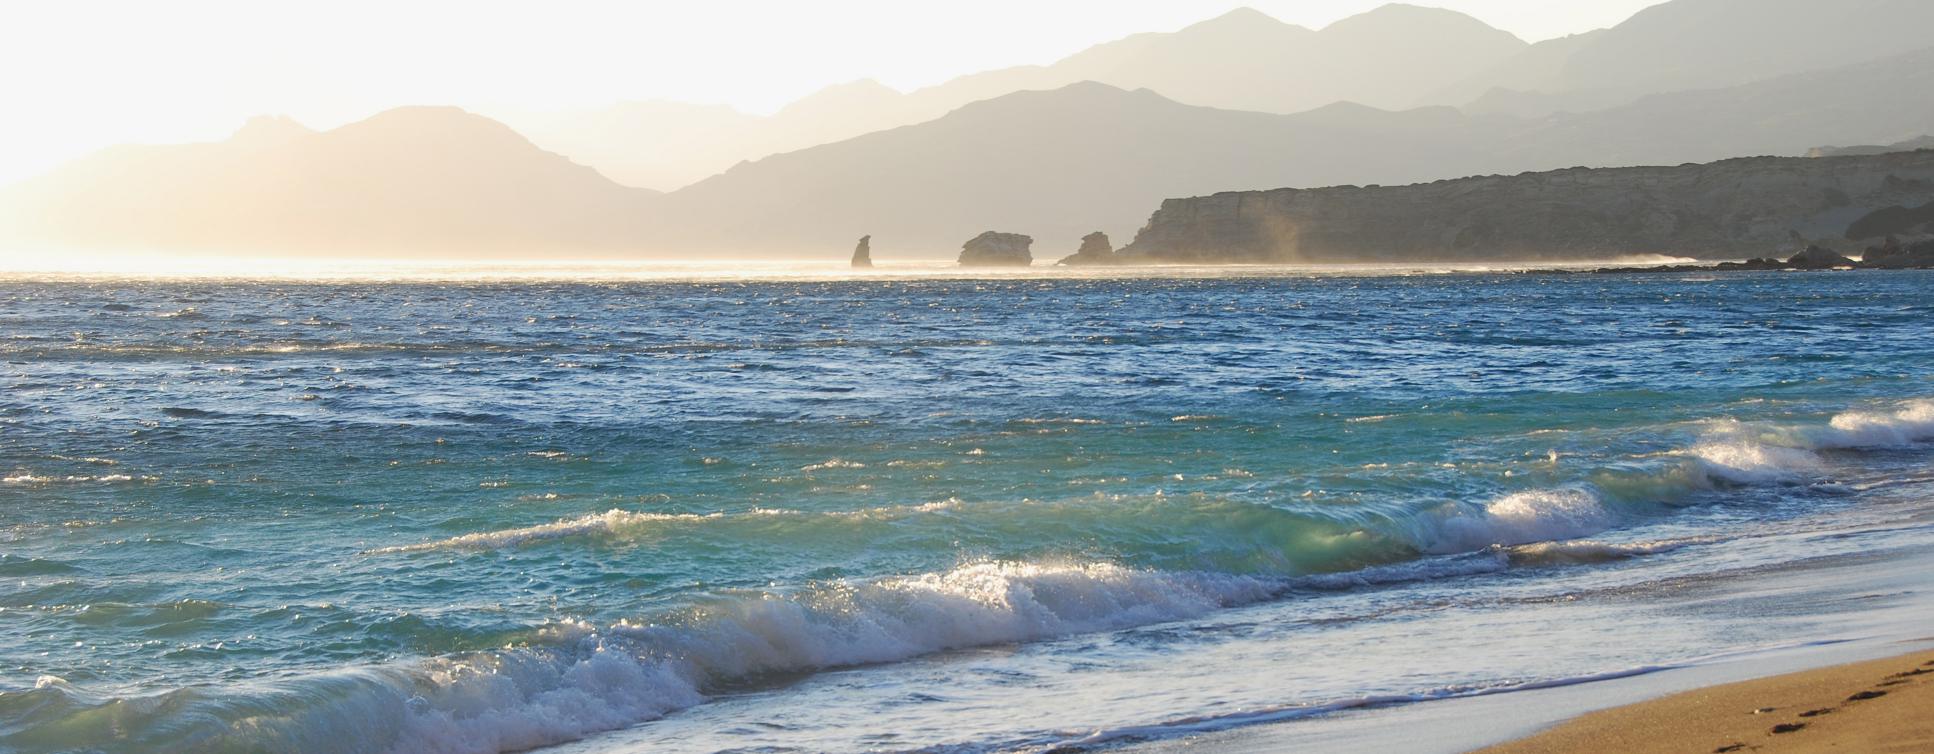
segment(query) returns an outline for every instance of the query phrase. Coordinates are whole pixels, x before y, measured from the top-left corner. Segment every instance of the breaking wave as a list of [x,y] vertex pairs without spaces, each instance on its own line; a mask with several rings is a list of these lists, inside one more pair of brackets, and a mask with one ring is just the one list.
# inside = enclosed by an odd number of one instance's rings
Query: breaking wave
[[[310,676],[268,688],[221,693],[192,688],[147,698],[95,698],[55,678],[44,678],[31,690],[0,694],[0,712],[34,727],[67,728],[74,737],[62,745],[112,751],[129,740],[141,740],[145,751],[301,750],[310,752],[492,754],[558,743],[648,720],[700,703],[717,687],[770,674],[893,661],[950,649],[1034,640],[1197,617],[1217,609],[1265,600],[1279,593],[1280,583],[1231,575],[1159,573],[1096,562],[1038,563],[982,562],[924,575],[827,584],[793,592],[729,596],[664,622],[622,623],[599,630],[580,622],[548,625],[522,647]],[[102,714],[120,720],[117,726],[62,725]]]

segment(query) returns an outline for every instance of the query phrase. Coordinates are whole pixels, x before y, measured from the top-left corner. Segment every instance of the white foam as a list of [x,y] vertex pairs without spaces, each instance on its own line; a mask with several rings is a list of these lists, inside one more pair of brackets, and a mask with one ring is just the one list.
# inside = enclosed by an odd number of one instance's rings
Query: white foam
[[835,458],[824,462],[801,467],[800,471],[810,472],[834,469],[856,469],[867,468],[864,463]]
[[1711,422],[1702,441],[1682,453],[1697,460],[1702,470],[1713,480],[1740,485],[1791,483],[1821,474],[1827,466],[1817,451],[1894,448],[1934,440],[1934,400],[1912,400],[1890,410],[1847,411],[1833,416],[1826,427],[1789,427],[1724,420]]
[[1704,441],[1684,452],[1699,463],[1701,469],[1712,479],[1730,484],[1747,485],[1791,482],[1822,471],[1823,463],[1817,454],[1806,448],[1781,445],[1750,439]]
[[398,554],[453,549],[485,550],[512,547],[534,542],[586,536],[611,534],[628,527],[634,527],[656,522],[717,518],[724,514],[662,514],[633,512],[620,509],[612,509],[602,513],[535,526],[468,534],[441,540],[410,545],[386,547],[366,551],[371,555]]
[[1567,487],[1527,490],[1505,495],[1479,506],[1453,505],[1440,509],[1432,527],[1419,533],[1418,544],[1423,551],[1440,554],[1476,551],[1495,546],[1506,546],[1582,538],[1604,531],[1618,524],[1618,515],[1603,503],[1598,494],[1586,488]]
[[1909,401],[1893,411],[1855,411],[1842,413],[1831,418],[1828,431],[1818,433],[1816,441],[1821,448],[1848,449],[1902,447],[1934,439],[1934,401],[1928,400]]

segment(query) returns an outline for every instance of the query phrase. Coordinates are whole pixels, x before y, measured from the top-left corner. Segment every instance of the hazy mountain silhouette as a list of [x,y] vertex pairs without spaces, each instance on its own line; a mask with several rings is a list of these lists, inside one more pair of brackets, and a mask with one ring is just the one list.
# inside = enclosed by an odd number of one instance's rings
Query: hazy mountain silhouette
[[1276,185],[1288,180],[1331,182],[1395,180],[1417,176],[1420,163],[1451,172],[1482,169],[1484,156],[1468,151],[1470,121],[1449,108],[1393,114],[1349,104],[1291,116],[1192,107],[1144,90],[1130,92],[1091,82],[1045,92],[1021,92],[970,105],[940,119],[747,163],[667,197],[668,223],[678,225],[677,243],[698,247],[779,252],[820,244],[830,248],[858,232],[873,233],[878,252],[939,254],[987,228],[1023,228],[1051,252],[1098,228],[1130,230],[1165,195]]
[[1575,112],[1624,103],[1649,94],[1733,86],[1793,74],[1865,62],[1929,46],[1928,29],[1934,27],[1934,4],[1923,0],[1846,0],[1826,4],[1811,0],[1675,0],[1645,9],[1611,29],[1537,44],[1503,63],[1427,98],[1422,104],[1462,104],[1476,100],[1473,110],[1534,115],[1567,110]]
[[1048,92],[1023,92],[971,105],[940,119],[749,163],[669,196],[676,242],[687,246],[776,252],[823,246],[830,249],[855,232],[872,232],[882,252],[937,255],[982,229],[1005,228],[1034,235],[1047,252],[1072,246],[1090,230],[1128,234],[1162,198],[1254,188],[1412,182],[1528,170],[1698,162],[1755,154],[1800,155],[1821,142],[1895,142],[1924,132],[1934,117],[1934,98],[1908,95],[1934,85],[1934,48],[1873,62],[1725,88],[1659,95],[1595,112],[1535,119],[1470,115],[1445,107],[1393,112],[1344,103],[1290,116],[1192,107],[1145,90],[1129,92],[1090,82]]
[[[1042,257],[1072,252],[1081,236],[1096,230],[1128,236],[1164,198],[1242,189],[1407,182],[1578,166],[1673,164],[1756,154],[1799,155],[1820,144],[1896,143],[1927,133],[1934,113],[1934,47],[1843,66],[1728,86],[1654,94],[1587,112],[1530,117],[1438,107],[1393,111],[1345,102],[1288,115],[1194,106],[1146,89],[1129,91],[1094,81],[1012,93],[968,104],[931,120],[747,162],[667,196],[619,185],[594,170],[539,148],[502,124],[452,108],[404,108],[329,132],[313,132],[285,119],[256,119],[227,141],[215,144],[111,149],[6,192],[0,206],[19,226],[66,241],[93,245],[331,253],[581,253],[677,256],[819,253],[843,257],[853,238],[871,232],[880,257],[950,257],[961,241],[991,228],[1036,236]],[[1123,71],[1173,53],[1155,51],[1190,39],[1235,47],[1334,33],[1351,40],[1424,12],[1391,7],[1315,33],[1242,11],[1172,35],[1139,35],[1063,61],[1070,69]],[[829,89],[770,118],[799,124],[797,133],[831,133],[861,112],[880,112],[942,95],[927,91],[902,96],[869,81]],[[1583,51],[1625,32],[1616,29],[1547,43],[1526,51],[1574,67]],[[994,72],[947,85],[992,91],[1047,70]],[[650,106],[606,124],[611,129],[690,115],[681,107]],[[1892,0],[1849,0],[1857,11],[1919,13]],[[1686,8],[1738,11],[1735,0],[1679,0]],[[716,108],[707,112],[721,130],[746,122],[742,114]],[[1209,68],[1253,63],[1202,53]],[[1672,11],[1705,24],[1731,15]],[[1706,76],[1660,64],[1657,76]],[[1837,44],[1835,55],[1852,55],[1857,45]],[[669,143],[677,128],[656,124]],[[1790,18],[1765,28],[1797,28]]]
[[[1126,89],[1146,88],[1184,104],[1290,114],[1342,101],[1389,109],[1411,106],[1421,97],[1498,64],[1528,47],[1524,41],[1459,12],[1392,3],[1315,31],[1285,23],[1247,7],[1172,33],[1140,34],[1091,48],[1038,71],[1030,88],[1057,87],[1081,81],[1095,81]],[[922,95],[959,100],[950,82]]]
[[1832,143],[1898,143],[1926,133],[1934,122],[1934,98],[1920,95],[1934,87],[1934,47],[1873,61],[1724,88],[1651,95],[1624,106],[1576,115],[1560,115],[1532,122],[1514,134],[1498,153],[1509,161],[1527,160],[1552,166],[1700,162],[1745,155],[1805,155],[1816,145]]
[[736,163],[938,118],[966,104],[1020,91],[1055,89],[1087,80],[1132,90],[1146,88],[1183,104],[1287,114],[1345,101],[1391,110],[1430,104],[1459,106],[1471,114],[1539,117],[1556,112],[1586,112],[1630,103],[1645,95],[1730,86],[1871,60],[1924,47],[1924,29],[1934,26],[1934,4],[1923,0],[1850,0],[1827,7],[1808,0],[1675,0],[1649,8],[1612,28],[1529,45],[1466,14],[1394,3],[1311,31],[1245,7],[1173,32],[1137,34],[1088,49],[1047,66],[1020,66],[974,74],[904,94],[867,79],[827,88],[766,118],[724,108],[634,102],[607,109],[548,114],[496,113],[540,145],[598,168],[620,183],[672,190],[720,172]]
[[1923,135],[1914,138],[1883,145],[1823,146],[1809,150],[1808,156],[1815,157],[1870,155],[1904,151],[1915,151],[1934,148],[1934,135]]
[[937,118],[966,104],[1020,91],[1054,89],[1089,80],[1127,89],[1149,89],[1184,104],[1287,114],[1346,100],[1383,108],[1401,108],[1503,63],[1528,46],[1520,39],[1457,12],[1393,4],[1311,31],[1245,7],[1172,33],[1146,33],[1099,45],[1047,66],[1021,66],[975,74],[904,94],[868,79],[824,89],[766,118],[742,115],[722,123],[714,110],[620,105],[610,110],[555,114],[499,114],[542,146],[594,166],[622,183],[672,189],[716,173],[738,162]]
[[300,251],[349,256],[375,254],[539,254],[554,250],[635,250],[656,192],[617,185],[591,169],[539,149],[503,124],[453,108],[408,106],[326,132],[311,132],[287,120],[256,119],[227,141],[207,144],[117,147],[105,150],[46,176],[11,187],[0,198],[0,220],[23,234],[81,245],[123,249],[159,247],[180,250],[270,253]]

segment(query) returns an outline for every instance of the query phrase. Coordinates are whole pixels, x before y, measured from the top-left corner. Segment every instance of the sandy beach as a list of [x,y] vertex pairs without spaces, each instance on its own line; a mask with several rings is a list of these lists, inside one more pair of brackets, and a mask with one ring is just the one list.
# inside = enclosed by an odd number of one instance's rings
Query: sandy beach
[[1934,719],[1927,714],[1934,706],[1934,652],[1922,652],[1888,659],[1847,664],[1773,677],[1702,688],[1635,704],[1587,714],[1530,737],[1480,750],[1484,754],[1520,754],[1574,752],[1921,752],[1934,751]]

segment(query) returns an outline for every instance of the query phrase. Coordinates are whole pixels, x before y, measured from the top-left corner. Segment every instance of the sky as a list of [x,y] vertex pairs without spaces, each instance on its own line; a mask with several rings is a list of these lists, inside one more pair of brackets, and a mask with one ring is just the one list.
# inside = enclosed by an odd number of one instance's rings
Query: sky
[[[567,0],[534,3],[485,0],[344,0],[297,2],[266,0],[0,2],[0,167],[0,185],[26,178],[116,142],[167,143],[221,139],[255,114],[286,114],[314,128],[329,128],[405,104],[452,104],[475,108],[547,109],[597,106],[627,100],[663,99],[724,104],[761,114],[828,85],[869,77],[905,91],[981,70],[1053,60],[1138,31],[1171,31],[1246,4],[1288,22],[1316,28],[1384,4],[1384,0],[805,0]],[[1659,0],[1416,0],[1418,4],[1457,9],[1532,42],[1613,25]]]

